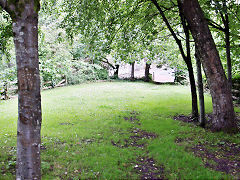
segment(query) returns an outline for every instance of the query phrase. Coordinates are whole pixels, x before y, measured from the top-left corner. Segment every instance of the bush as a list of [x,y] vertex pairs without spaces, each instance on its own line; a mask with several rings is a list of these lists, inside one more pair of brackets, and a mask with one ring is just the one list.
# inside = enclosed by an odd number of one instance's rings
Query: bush
[[95,64],[91,64],[81,61],[74,61],[70,70],[67,75],[67,79],[69,84],[77,84],[88,81],[104,80],[108,79],[108,71],[100,66],[100,65]]

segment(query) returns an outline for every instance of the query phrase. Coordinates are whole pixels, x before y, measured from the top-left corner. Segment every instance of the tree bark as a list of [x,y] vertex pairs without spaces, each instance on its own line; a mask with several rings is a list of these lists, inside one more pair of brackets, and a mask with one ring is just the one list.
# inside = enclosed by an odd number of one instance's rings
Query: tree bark
[[205,19],[201,8],[199,4],[198,0],[178,0],[178,2],[183,8],[184,15],[187,20],[198,50],[199,54],[201,57],[200,59],[203,65],[204,70],[206,75],[212,97],[213,109],[213,113],[214,117],[212,121],[212,124],[215,131],[222,131],[231,133],[237,131],[237,124],[234,111],[230,88],[222,66],[218,52],[207,23]]
[[149,82],[150,80],[150,76],[149,78],[150,73],[150,69],[151,65],[152,64],[146,63],[145,71],[145,75],[144,80],[145,82]]
[[195,81],[193,69],[191,59],[192,58],[185,60],[185,62],[187,65],[187,67],[189,75],[190,86],[191,90],[192,104],[192,119],[193,117],[194,121],[197,121],[198,119],[198,111],[197,96],[196,86]]
[[135,62],[132,62],[131,65],[131,79],[130,77],[131,81],[134,81],[134,68]]
[[197,68],[198,90],[199,97],[200,111],[200,116],[199,120],[200,124],[201,127],[205,128],[206,122],[205,115],[205,111],[204,94],[203,84],[201,68],[201,63],[199,55],[197,51],[197,49],[196,47],[195,54],[196,64]]
[[41,123],[42,119],[41,114],[41,106],[40,83],[39,69],[38,46],[38,22],[39,0],[4,1],[0,0],[0,4],[10,15],[13,21],[13,31],[17,65],[18,89],[18,116],[17,139],[17,163],[16,178],[17,180],[26,179],[26,180],[41,179],[41,165],[40,156],[41,134],[40,136],[41,128]]

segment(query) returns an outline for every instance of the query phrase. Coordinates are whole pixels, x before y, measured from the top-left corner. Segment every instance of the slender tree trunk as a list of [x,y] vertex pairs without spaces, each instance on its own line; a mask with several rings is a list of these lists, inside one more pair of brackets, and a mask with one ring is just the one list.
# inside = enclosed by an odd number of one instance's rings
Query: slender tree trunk
[[[225,27],[225,34],[226,50],[227,59],[228,79],[229,85],[232,90],[232,67],[231,58],[230,43],[230,36],[229,27],[227,24],[227,27]],[[228,24],[228,22],[226,23]]]
[[187,55],[185,55],[181,40],[179,39],[178,39],[177,35],[174,31],[167,19],[163,11],[156,0],[151,0],[158,10],[160,15],[161,15],[163,20],[171,33],[177,44],[179,48],[181,55],[187,66],[189,75],[189,79],[191,88],[192,106],[192,118],[197,119],[198,117],[198,113],[197,96],[195,80],[192,66],[190,48],[190,39],[189,30],[186,24],[186,21],[179,6],[179,14],[181,18],[181,22],[183,26],[185,35],[186,37],[186,45]]
[[230,88],[222,66],[218,52],[207,23],[204,17],[203,13],[199,4],[197,0],[178,0],[178,2],[183,8],[184,15],[186,18],[190,27],[193,37],[198,48],[198,51],[201,57],[200,59],[202,62],[209,86],[211,95],[212,95],[213,111],[214,119],[213,117],[212,123],[214,130],[218,131],[233,132],[237,132],[237,125],[233,105]]
[[131,79],[130,77],[131,81],[134,81],[134,68],[135,62],[132,62],[131,65]]
[[201,68],[201,63],[199,55],[197,51],[197,49],[196,47],[195,54],[197,70],[198,84],[199,103],[200,105],[200,116],[199,120],[200,124],[201,127],[205,128],[206,122],[205,115],[205,111],[204,94],[203,84]]
[[41,107],[40,84],[39,68],[38,49],[38,22],[39,0],[30,0],[12,1],[0,0],[0,4],[10,15],[13,21],[13,31],[17,65],[18,89],[18,116],[17,139],[17,161],[16,180],[26,180],[41,179],[41,165],[40,156],[41,134],[40,136],[41,128]]
[[226,49],[227,64],[228,82],[230,87],[232,90],[232,67],[231,58],[230,41],[230,33],[229,20],[227,4],[226,0],[224,0],[223,3],[223,7],[225,11],[224,16],[221,12],[221,16],[224,26],[225,39]]
[[145,82],[149,82],[150,80],[149,76],[150,74],[150,70],[151,64],[147,63],[146,64],[145,71],[145,75],[144,80]]
[[192,104],[192,117],[196,122],[198,119],[198,111],[197,96],[196,86],[195,81],[193,69],[191,59],[189,59],[184,62],[186,62],[189,75],[190,86],[191,90]]
[[119,67],[121,66],[117,64],[115,67],[114,76],[114,78],[118,79]]
[[187,25],[186,18],[185,18],[180,5],[178,3],[179,11],[179,15],[181,19],[181,21],[184,31],[186,39],[186,49],[187,55],[182,55],[185,62],[186,63],[189,75],[190,85],[191,89],[192,101],[192,117],[196,122],[198,119],[198,112],[197,95],[196,86],[193,69],[192,64],[191,54],[190,39],[190,31],[188,26]]

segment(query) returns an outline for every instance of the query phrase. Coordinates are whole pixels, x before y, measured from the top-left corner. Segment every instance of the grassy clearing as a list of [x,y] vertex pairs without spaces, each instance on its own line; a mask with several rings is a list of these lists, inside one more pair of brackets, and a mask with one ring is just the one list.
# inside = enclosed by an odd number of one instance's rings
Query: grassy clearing
[[[208,132],[191,124],[187,124],[171,119],[177,114],[189,114],[191,111],[191,103],[188,87],[182,86],[157,85],[142,83],[117,82],[100,83],[84,84],[76,86],[66,87],[45,91],[42,94],[43,123],[42,126],[42,165],[43,179],[82,179],[89,178],[112,179],[129,179],[140,178],[139,173],[133,168],[136,164],[136,158],[144,155],[153,157],[156,161],[158,165],[164,165],[164,177],[171,179],[220,179],[222,178],[227,179],[235,177],[205,167],[201,158],[195,156],[188,148],[195,145],[200,142],[212,144],[229,141],[239,144],[239,135],[230,136],[222,133],[214,133]],[[17,98],[9,101],[0,102],[0,179],[14,179],[14,171],[16,154]],[[111,142],[121,142],[130,137],[132,133],[128,130],[134,127],[137,127],[143,130],[157,134],[159,136],[153,140],[145,139],[141,140],[149,145],[144,149],[133,147],[121,148],[114,146]],[[135,125],[125,120],[133,111],[138,112],[137,118],[141,121],[141,125]],[[207,112],[211,112],[211,100],[209,96],[206,96],[206,108]],[[192,138],[191,141],[179,144],[175,142],[178,137],[185,139]]]

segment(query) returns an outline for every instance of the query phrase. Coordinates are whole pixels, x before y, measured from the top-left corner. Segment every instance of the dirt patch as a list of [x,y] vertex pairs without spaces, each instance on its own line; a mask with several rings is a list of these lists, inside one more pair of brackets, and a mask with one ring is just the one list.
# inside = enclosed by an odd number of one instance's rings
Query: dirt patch
[[131,146],[132,147],[137,147],[142,149],[147,145],[144,143],[139,141],[146,139],[153,139],[157,137],[157,135],[153,133],[148,132],[135,127],[130,130],[130,131],[132,135],[127,139],[125,139],[121,142],[122,141],[114,142],[113,140],[111,141],[112,145],[113,145],[120,148],[126,148]]
[[139,157],[137,158],[137,162],[135,166],[134,165],[134,169],[139,175],[140,173],[140,179],[164,179],[164,175],[163,177],[164,171],[164,167],[162,166],[158,166],[153,158],[147,157],[147,156],[145,157]]
[[137,116],[139,113],[135,111],[133,111],[129,114],[132,116],[128,117],[124,117],[125,120],[128,121],[133,124],[141,125],[141,124],[138,118],[137,117]]
[[[239,145],[232,143],[223,143],[225,144],[220,144],[207,146],[206,144],[199,144],[191,148],[191,150],[194,154],[202,159],[206,167],[213,169],[217,171],[225,172],[225,173],[233,175],[239,179],[240,179],[240,145],[238,144]],[[208,148],[212,148],[216,150],[213,150]]]
[[195,119],[190,116],[180,115],[177,116],[172,117],[175,119],[173,120],[177,120],[188,123],[192,123],[197,122],[193,120]]
[[[196,144],[191,146],[191,144],[194,144],[194,140],[193,142],[194,137],[186,138],[182,138],[178,137],[175,139],[175,143],[181,146],[187,142],[190,146],[187,147],[186,150],[194,153],[194,155],[201,158],[205,166],[205,167],[218,171],[233,175],[234,176],[238,178],[236,179],[240,179],[240,144],[233,143],[224,141],[216,144],[216,143],[211,144],[210,142],[200,143],[200,142]],[[178,120],[187,123],[192,123],[196,124],[196,122],[189,116],[180,115],[174,117],[174,120]],[[206,123],[208,126],[205,128],[211,130],[211,123],[212,115],[207,113],[206,118],[207,122]]]
[[[186,151],[189,151],[194,153],[194,155],[201,158],[205,166],[205,167],[228,174],[232,175],[238,179],[240,179],[240,144],[233,143],[229,142],[221,142],[213,144],[207,143],[209,142],[201,143],[200,142],[196,145],[186,147]],[[176,138],[175,143],[176,143],[181,146],[184,142],[190,143],[189,144],[193,143],[193,138],[178,138],[180,137]]]

